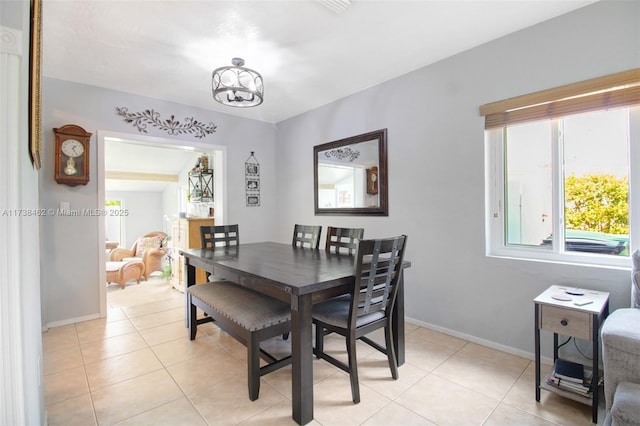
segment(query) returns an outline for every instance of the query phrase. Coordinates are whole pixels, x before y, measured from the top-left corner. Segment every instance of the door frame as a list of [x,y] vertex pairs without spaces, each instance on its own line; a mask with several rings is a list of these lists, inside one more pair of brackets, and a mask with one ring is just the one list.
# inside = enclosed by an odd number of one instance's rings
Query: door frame
[[[97,205],[104,209],[105,197],[105,139],[118,139],[138,141],[142,143],[182,147],[191,147],[204,150],[221,152],[221,166],[222,170],[220,178],[222,182],[222,199],[227,200],[227,147],[223,145],[214,145],[207,143],[189,140],[177,139],[173,139],[112,131],[106,130],[97,130],[96,134],[97,182]],[[99,243],[98,258],[98,272],[100,317],[106,317],[107,313],[106,287],[104,284],[104,278],[106,274],[106,252],[104,248],[104,242],[106,238],[105,220],[98,220],[98,239]],[[226,217],[228,207],[226,202],[223,202],[222,217]]]

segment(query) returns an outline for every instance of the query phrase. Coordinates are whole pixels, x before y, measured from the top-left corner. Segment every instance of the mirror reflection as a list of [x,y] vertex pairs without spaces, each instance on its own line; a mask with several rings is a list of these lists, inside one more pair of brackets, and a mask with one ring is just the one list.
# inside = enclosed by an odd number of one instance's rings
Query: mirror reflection
[[314,147],[314,156],[315,210],[316,214],[387,215],[386,180],[386,129],[381,130],[328,143]]
[[371,170],[378,171],[378,140],[372,140],[343,147],[318,152],[318,204],[320,208],[344,208],[367,207],[380,207],[378,190],[371,191],[367,184],[367,171],[371,174]]

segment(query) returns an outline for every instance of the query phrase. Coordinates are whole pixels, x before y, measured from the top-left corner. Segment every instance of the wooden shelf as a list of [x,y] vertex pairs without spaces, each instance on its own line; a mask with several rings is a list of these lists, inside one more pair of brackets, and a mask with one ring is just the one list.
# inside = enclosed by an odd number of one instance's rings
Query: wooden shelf
[[586,405],[591,406],[593,405],[593,398],[580,395],[580,394],[559,388],[559,387],[548,384],[546,380],[542,380],[539,386],[540,388],[567,398]]
[[[172,256],[172,286],[179,291],[184,292],[184,282],[185,276],[183,256],[179,255],[179,250],[185,248],[201,248],[200,226],[212,226],[216,223],[213,218],[194,218],[190,219],[177,219],[173,221],[172,226],[173,258]],[[201,283],[207,281],[206,271],[197,268],[196,273],[196,282]]]

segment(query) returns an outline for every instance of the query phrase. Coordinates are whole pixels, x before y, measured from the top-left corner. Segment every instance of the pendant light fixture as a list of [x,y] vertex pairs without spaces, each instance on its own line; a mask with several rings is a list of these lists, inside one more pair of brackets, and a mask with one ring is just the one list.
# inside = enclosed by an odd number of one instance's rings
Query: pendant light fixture
[[214,70],[212,74],[212,86],[213,98],[222,104],[234,107],[253,107],[259,105],[263,102],[264,93],[264,89],[262,77],[258,72],[244,67],[244,60],[241,58],[232,58],[232,66],[221,67]]

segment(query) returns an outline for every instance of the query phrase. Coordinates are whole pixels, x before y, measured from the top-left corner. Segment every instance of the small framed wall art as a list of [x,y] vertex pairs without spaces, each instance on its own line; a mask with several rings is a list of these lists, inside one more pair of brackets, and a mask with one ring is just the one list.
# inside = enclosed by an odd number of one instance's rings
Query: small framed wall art
[[260,165],[252,150],[249,157],[245,162],[245,183],[246,205],[248,207],[255,207],[260,206]]

